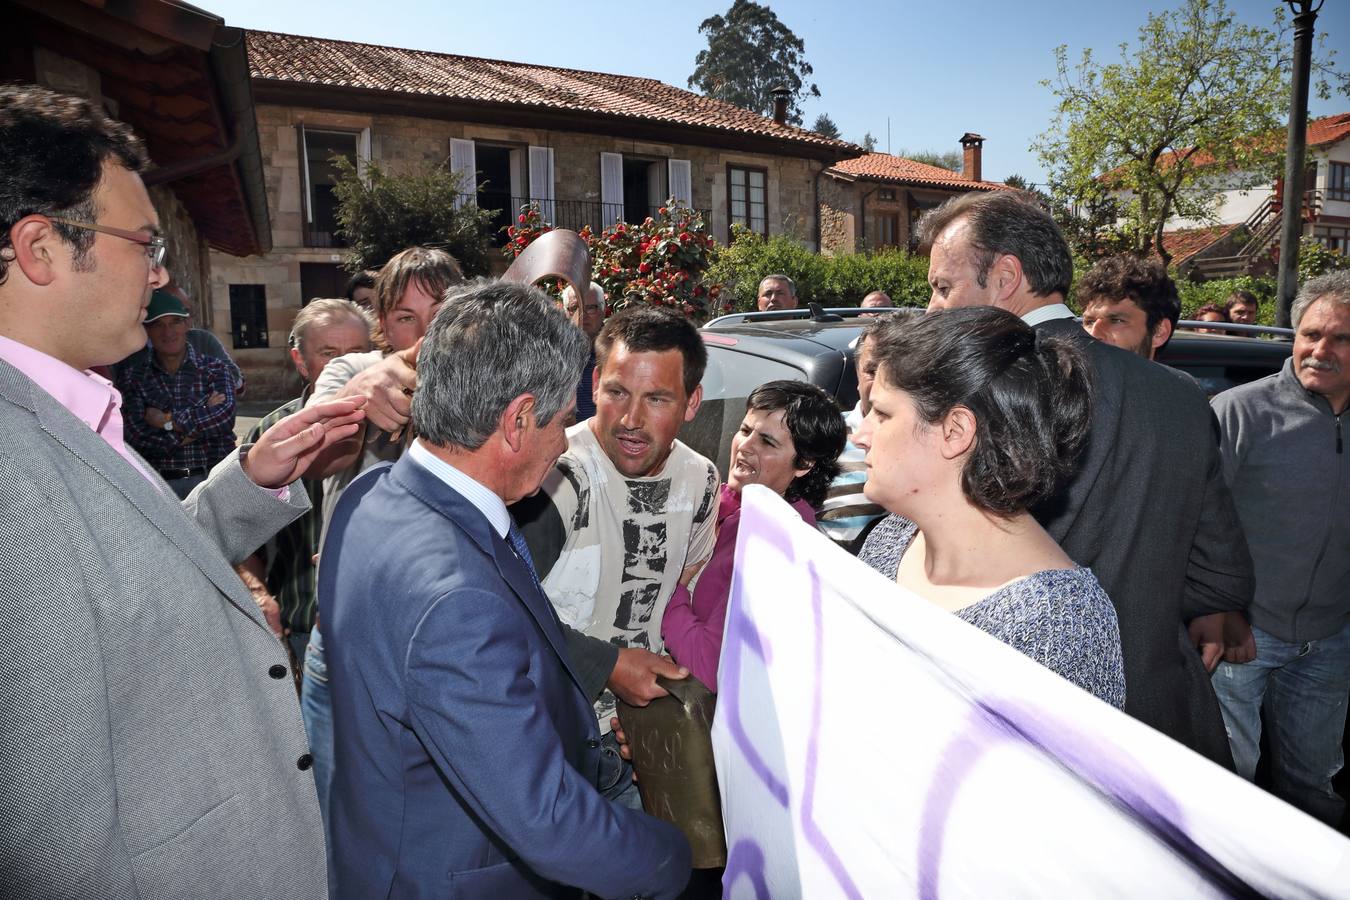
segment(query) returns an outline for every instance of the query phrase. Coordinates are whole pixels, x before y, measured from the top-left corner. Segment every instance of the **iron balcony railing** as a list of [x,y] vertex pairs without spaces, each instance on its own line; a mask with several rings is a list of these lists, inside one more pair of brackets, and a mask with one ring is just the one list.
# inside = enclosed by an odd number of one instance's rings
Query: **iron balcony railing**
[[[631,203],[620,204],[589,200],[563,199],[546,200],[509,194],[504,192],[483,191],[476,194],[460,194],[461,202],[478,204],[482,209],[493,211],[494,241],[500,245],[506,241],[505,228],[515,224],[522,208],[530,204],[536,204],[544,221],[556,227],[579,231],[587,225],[597,233],[620,221],[630,224],[639,224],[648,217],[657,218],[663,204]],[[707,223],[710,216],[709,209],[697,209]]]

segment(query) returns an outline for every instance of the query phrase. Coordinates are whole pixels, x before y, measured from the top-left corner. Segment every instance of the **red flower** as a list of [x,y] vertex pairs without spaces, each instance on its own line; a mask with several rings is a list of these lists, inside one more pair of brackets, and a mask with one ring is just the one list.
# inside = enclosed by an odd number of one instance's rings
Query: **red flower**
[[692,239],[692,235],[689,232],[685,231],[679,234],[679,239],[681,243],[687,243]]
[[659,208],[658,213],[659,215],[664,216],[668,214],[668,211],[666,207],[663,206]]
[[527,217],[525,214],[521,214],[518,218],[518,222],[521,224],[525,224],[527,221]]
[[652,272],[652,266],[648,263],[644,262],[639,265],[639,272],[646,274]]

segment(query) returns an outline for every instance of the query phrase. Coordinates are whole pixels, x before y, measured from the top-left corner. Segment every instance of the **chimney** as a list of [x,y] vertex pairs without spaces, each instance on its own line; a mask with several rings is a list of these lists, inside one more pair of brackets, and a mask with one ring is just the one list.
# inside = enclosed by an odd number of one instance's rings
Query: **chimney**
[[781,84],[770,91],[773,101],[773,118],[776,123],[781,125],[786,124],[788,107],[792,92],[785,86]]
[[959,139],[963,149],[963,159],[962,174],[970,181],[982,181],[981,165],[982,159],[982,145],[985,139],[980,135],[972,133],[966,133]]

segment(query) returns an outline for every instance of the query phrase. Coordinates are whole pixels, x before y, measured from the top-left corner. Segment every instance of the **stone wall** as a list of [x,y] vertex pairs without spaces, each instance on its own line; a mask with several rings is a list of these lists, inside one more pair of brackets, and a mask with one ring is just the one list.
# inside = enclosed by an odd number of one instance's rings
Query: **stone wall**
[[194,327],[213,329],[216,319],[209,292],[211,251],[199,237],[194,223],[184,206],[167,186],[155,186],[148,191],[159,215],[161,232],[167,240],[166,267],[173,281],[182,287],[192,302]]
[[237,351],[237,358],[250,377],[250,398],[286,399],[292,392],[284,342],[295,314],[302,305],[301,263],[340,264],[342,250],[304,247],[304,212],[297,126],[355,132],[368,131],[372,158],[390,172],[447,163],[451,137],[520,147],[545,146],[554,148],[555,198],[594,202],[601,200],[600,152],[613,152],[649,160],[688,159],[691,164],[693,207],[710,210],[709,228],[718,241],[728,240],[728,165],[744,165],[767,170],[767,223],[770,234],[789,234],[814,247],[816,220],[816,177],[823,164],[806,159],[729,151],[684,144],[644,142],[616,136],[473,124],[403,116],[354,114],[260,103],[256,111],[272,227],[273,251],[245,259],[217,252],[211,254],[210,289],[215,331],[228,349],[231,345],[230,284],[259,284],[265,286],[269,348]]
[[845,255],[855,253],[858,245],[857,210],[857,184],[826,176],[820,181],[821,252],[826,255]]

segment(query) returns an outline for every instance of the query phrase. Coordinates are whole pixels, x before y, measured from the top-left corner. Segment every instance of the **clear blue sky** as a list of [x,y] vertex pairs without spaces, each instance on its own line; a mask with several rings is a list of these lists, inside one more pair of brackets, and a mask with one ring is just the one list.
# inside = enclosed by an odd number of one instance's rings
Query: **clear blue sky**
[[[1039,82],[1054,75],[1053,47],[1067,43],[1072,59],[1087,46],[1101,59],[1114,59],[1119,42],[1133,41],[1148,12],[1176,7],[1181,0],[1093,2],[1054,0],[1003,0],[823,2],[776,0],[767,4],[803,41],[822,96],[805,103],[805,124],[827,111],[847,139],[857,142],[869,131],[886,151],[888,122],[891,150],[957,150],[959,136],[970,130],[985,136],[984,178],[997,181],[1018,173],[1037,183],[1045,177],[1029,143],[1048,126],[1053,114],[1053,96]],[[687,0],[683,3],[551,2],[476,2],[421,0],[335,0],[292,2],[286,0],[194,0],[230,25],[656,78],[683,89],[706,40],[697,31],[702,19],[728,10],[732,0]],[[1327,0],[1316,25],[1330,48],[1350,48],[1350,0]],[[1277,0],[1230,0],[1229,5],[1245,23],[1271,25]],[[1335,95],[1328,101],[1312,100],[1312,116],[1350,110],[1350,97]],[[1350,67],[1350,51],[1336,59],[1338,68]]]

